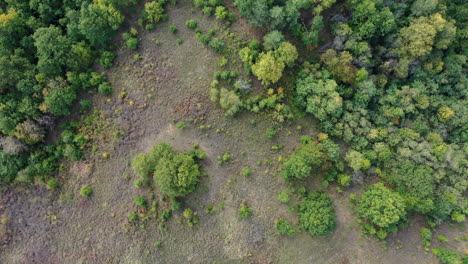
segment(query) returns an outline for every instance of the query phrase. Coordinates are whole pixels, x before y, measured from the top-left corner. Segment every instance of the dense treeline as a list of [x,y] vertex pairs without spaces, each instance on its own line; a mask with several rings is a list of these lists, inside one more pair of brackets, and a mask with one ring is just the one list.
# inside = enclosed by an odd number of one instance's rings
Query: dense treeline
[[[385,1],[381,0],[348,0],[343,3],[332,1],[321,1],[315,4],[310,1],[282,1],[236,0],[235,4],[239,11],[252,25],[270,28],[270,33],[263,38],[265,51],[274,49],[274,43],[286,42],[281,31],[299,45],[316,45],[320,40],[318,36],[323,27],[323,11],[332,7],[338,12],[329,16],[334,39],[328,43],[321,43],[323,52],[318,60],[304,61],[296,81],[294,104],[301,109],[319,119],[323,130],[328,136],[343,140],[350,147],[342,158],[348,168],[342,167],[338,161],[332,174],[350,172],[354,182],[361,182],[363,177],[371,175],[378,177],[382,182],[367,189],[356,201],[356,210],[366,231],[383,239],[405,221],[407,213],[414,212],[426,215],[429,224],[435,225],[449,218],[457,222],[464,221],[467,210],[467,201],[464,195],[468,185],[467,153],[467,83],[466,73],[467,53],[467,17],[468,4],[464,1],[422,0]],[[284,163],[283,176],[287,179],[302,178],[329,161],[317,151],[323,143],[313,143],[314,148],[306,151],[304,144]],[[284,66],[277,60],[270,59],[266,72],[252,71],[265,85],[279,81]],[[243,52],[239,54],[242,61],[249,62],[252,53]],[[302,11],[312,12],[312,19],[305,19]],[[301,55],[309,50],[299,50],[299,57],[307,57]],[[258,52],[252,55],[258,61]],[[279,66],[282,71],[275,71]]]
[[[98,61],[107,68],[115,56],[110,50],[110,44],[115,32],[124,20],[123,9],[130,5],[136,4],[139,0],[67,0],[61,1],[49,0],[45,1],[29,0],[1,0],[0,5],[0,176],[0,182],[9,182],[17,176],[18,180],[27,181],[36,176],[47,176],[55,170],[57,160],[63,156],[77,159],[86,140],[83,135],[76,135],[72,124],[67,126],[62,137],[61,143],[56,146],[43,146],[47,130],[53,127],[55,118],[69,114],[80,90],[92,88],[97,88],[100,93],[108,93],[111,89],[105,75],[93,72],[91,66],[96,58],[101,57]],[[90,103],[83,102],[84,107]]]

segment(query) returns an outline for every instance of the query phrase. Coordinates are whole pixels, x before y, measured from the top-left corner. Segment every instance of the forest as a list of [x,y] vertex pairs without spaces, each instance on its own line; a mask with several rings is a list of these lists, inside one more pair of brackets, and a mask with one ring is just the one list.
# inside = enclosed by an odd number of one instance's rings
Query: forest
[[[0,262],[5,263],[222,263],[424,263],[468,264],[466,217],[468,213],[468,99],[467,59],[468,53],[468,2],[459,0],[157,0],[0,0],[0,249]],[[206,234],[213,238],[198,254],[194,248]],[[343,241],[325,250],[313,246],[326,240]],[[111,246],[118,237],[130,245],[129,250]],[[79,242],[72,242],[77,226],[86,229]],[[123,231],[110,230],[100,224],[108,221]],[[34,237],[33,245],[21,240],[27,234]],[[35,233],[33,226],[47,228],[43,233]],[[90,240],[101,245],[96,250]],[[193,236],[185,241],[184,232]]]

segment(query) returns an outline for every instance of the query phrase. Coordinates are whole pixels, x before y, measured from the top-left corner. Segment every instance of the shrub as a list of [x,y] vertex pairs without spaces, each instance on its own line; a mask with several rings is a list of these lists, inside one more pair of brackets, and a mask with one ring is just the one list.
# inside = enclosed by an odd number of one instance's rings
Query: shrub
[[288,203],[290,200],[290,191],[288,190],[283,190],[279,193],[278,198],[278,200],[282,203]]
[[128,218],[130,222],[136,222],[138,220],[138,216],[137,213],[133,212],[129,214]]
[[134,201],[136,205],[143,208],[147,208],[148,205],[146,200],[144,196],[138,196],[136,199],[135,197],[135,201]]
[[181,39],[177,39],[176,41],[178,45],[179,45],[183,44],[183,40]]
[[247,177],[251,175],[251,171],[248,167],[244,167],[246,168],[243,168],[241,173],[243,177],[244,176]]
[[145,3],[145,7],[142,13],[142,19],[152,24],[156,23],[163,19],[164,17],[164,9],[159,1],[151,1],[153,2],[149,2]]
[[202,11],[203,14],[207,16],[211,16],[213,13],[213,8],[209,6],[205,6]]
[[183,121],[179,121],[176,125],[176,127],[180,130],[182,130],[186,128],[186,123]]
[[136,50],[138,48],[139,44],[139,40],[137,38],[133,37],[132,37],[127,40],[126,41],[126,45],[129,49],[134,50]]
[[420,230],[422,242],[424,246],[425,247],[429,247],[431,246],[432,234],[431,230],[427,229],[429,228],[421,228]]
[[196,212],[189,208],[188,208],[184,210],[183,215],[184,218],[187,219],[188,224],[189,226],[193,226],[195,224],[199,222],[199,217],[198,217]]
[[48,180],[47,183],[48,188],[49,188],[53,190],[57,188],[58,188],[59,184],[58,180],[54,178],[52,178]]
[[220,20],[223,20],[227,18],[228,14],[228,12],[226,8],[222,6],[217,6],[215,10],[215,17]]
[[166,143],[161,143],[153,147],[151,153],[140,153],[133,158],[132,163],[132,167],[137,174],[144,178],[148,178],[152,172],[154,176],[154,182],[161,192],[171,197],[183,196],[191,192],[195,189],[201,175],[200,167],[196,162],[194,158],[204,158],[205,156],[204,152],[198,149],[185,153],[175,153],[170,145]]
[[443,248],[434,248],[433,250],[432,248],[432,253],[436,256],[437,256],[441,263],[446,264],[460,264],[460,261],[457,253],[453,251]]
[[335,211],[332,205],[331,200],[325,192],[321,191],[312,191],[305,200],[298,204],[298,215],[299,221],[301,228],[307,231],[314,236],[324,236],[328,234],[334,230],[336,226],[335,217]]
[[80,195],[82,195],[84,197],[89,197],[93,192],[92,188],[90,186],[86,185],[84,186],[82,186],[80,190]]
[[276,228],[279,233],[285,235],[290,236],[294,236],[296,232],[295,228],[292,225],[289,221],[285,220],[277,220],[276,223]]
[[91,102],[92,101],[88,100],[82,99],[84,100],[80,100],[80,102],[79,102],[83,111],[86,111],[90,109],[92,105],[91,106]]
[[187,20],[185,23],[185,24],[188,28],[195,29],[197,26],[197,21],[196,21],[192,19],[191,20]]
[[341,185],[346,187],[350,185],[351,181],[351,176],[348,174],[338,174],[338,183]]
[[239,217],[243,218],[247,218],[251,216],[252,214],[252,212],[250,208],[247,204],[243,202],[241,205],[240,209],[239,210],[239,214],[238,212]]
[[451,215],[451,220],[458,223],[461,223],[465,221],[465,214],[459,211],[454,211]]
[[216,52],[220,52],[224,51],[225,47],[225,45],[223,41],[221,39],[217,38],[213,38],[213,39],[209,41],[209,46],[215,50]]
[[438,235],[437,238],[437,240],[441,242],[441,243],[445,243],[448,242],[448,238],[446,236],[442,235]]
[[98,62],[103,68],[108,69],[112,66],[113,62],[114,58],[115,60],[116,54],[113,52],[107,51],[103,51],[101,54],[101,56],[98,61]]
[[112,87],[109,82],[105,82],[101,83],[98,87],[98,93],[105,95],[108,95],[112,93]]
[[229,161],[230,161],[231,157],[232,156],[228,153],[224,153],[222,156],[218,156],[217,158],[219,166],[220,165],[221,165]]
[[240,98],[234,91],[230,91],[224,88],[221,88],[219,94],[219,102],[221,107],[226,111],[226,115],[234,116],[232,115],[234,115],[241,110],[243,104]]
[[268,127],[266,131],[266,134],[268,138],[272,138],[276,136],[277,134],[277,132],[275,128],[273,127]]
[[170,25],[169,28],[169,32],[174,33],[178,32],[177,31],[177,29],[175,25]]

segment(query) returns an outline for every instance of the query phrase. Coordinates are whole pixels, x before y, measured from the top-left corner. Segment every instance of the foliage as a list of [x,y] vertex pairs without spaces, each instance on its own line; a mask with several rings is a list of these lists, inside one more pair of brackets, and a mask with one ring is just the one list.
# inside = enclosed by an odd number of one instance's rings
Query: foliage
[[291,180],[297,178],[304,178],[310,175],[312,169],[324,169],[326,163],[330,158],[323,144],[318,142],[316,142],[309,138],[304,138],[302,143],[300,147],[291,155],[284,161],[282,170],[281,171],[281,176],[285,179]]
[[247,218],[251,217],[252,213],[252,211],[249,206],[245,203],[243,202],[241,205],[240,210],[239,208],[239,212],[238,214],[240,218]]
[[311,191],[305,200],[298,204],[298,213],[299,223],[301,228],[305,230],[314,236],[325,236],[334,230],[336,226],[335,217],[335,211],[333,207],[330,199],[326,193],[322,191]]
[[272,138],[276,136],[277,134],[277,130],[273,127],[268,127],[266,131],[266,134],[268,138]]
[[80,195],[82,195],[84,197],[89,197],[93,192],[92,188],[90,186],[86,185],[85,185],[81,187],[80,191]]
[[423,227],[423,228],[420,229],[421,237],[424,247],[429,247],[431,246],[432,234],[431,230]]
[[457,264],[461,263],[458,255],[456,252],[443,248],[434,248],[433,247],[432,252],[435,256],[437,256],[441,263],[446,264]]
[[289,202],[290,200],[290,191],[288,190],[282,190],[278,195],[278,199],[281,203],[285,203],[285,204]]
[[204,158],[205,155],[199,151],[194,151],[183,153],[175,153],[170,145],[166,143],[161,143],[153,147],[152,151],[148,153],[140,153],[133,158],[132,163],[132,167],[136,174],[146,180],[153,173],[154,182],[161,192],[171,197],[184,196],[189,193],[194,191],[201,175],[200,167],[197,163],[195,159]]
[[356,211],[359,217],[373,225],[377,226],[377,228],[387,232],[392,230],[397,224],[405,219],[406,213],[404,199],[397,193],[387,188],[382,183],[378,183],[371,186],[365,190],[357,202],[356,207]]
[[296,233],[296,231],[294,227],[289,221],[280,219],[276,221],[276,228],[279,233],[290,237],[295,235]]
[[145,3],[145,6],[141,16],[143,20],[149,23],[153,24],[157,23],[163,19],[165,18],[164,12],[164,8],[163,7],[159,1],[151,1],[153,2],[149,2]]

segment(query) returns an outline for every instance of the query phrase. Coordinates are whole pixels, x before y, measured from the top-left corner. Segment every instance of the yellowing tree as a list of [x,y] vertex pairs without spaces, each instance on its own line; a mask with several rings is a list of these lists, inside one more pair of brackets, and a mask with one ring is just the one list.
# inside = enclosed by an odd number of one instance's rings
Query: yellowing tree
[[269,51],[269,52],[260,54],[257,63],[252,65],[252,71],[255,76],[263,83],[261,84],[267,85],[271,83],[276,83],[281,77],[286,64],[274,57],[273,52]]

